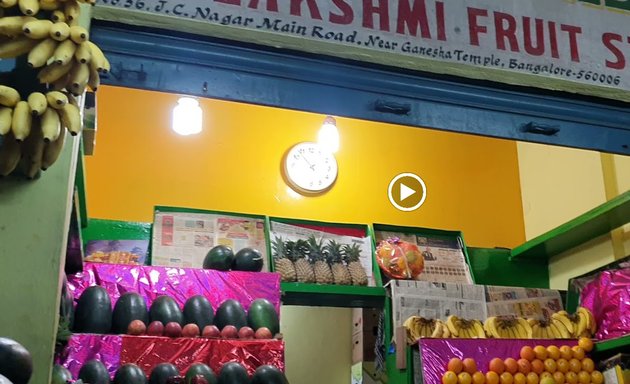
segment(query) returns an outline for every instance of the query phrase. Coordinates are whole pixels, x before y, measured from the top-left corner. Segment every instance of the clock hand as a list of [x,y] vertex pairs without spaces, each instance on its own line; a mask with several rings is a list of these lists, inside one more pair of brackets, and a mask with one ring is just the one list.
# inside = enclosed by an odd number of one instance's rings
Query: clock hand
[[308,165],[310,169],[314,171],[314,165],[309,162],[304,155],[301,155],[301,158],[304,159],[304,160]]

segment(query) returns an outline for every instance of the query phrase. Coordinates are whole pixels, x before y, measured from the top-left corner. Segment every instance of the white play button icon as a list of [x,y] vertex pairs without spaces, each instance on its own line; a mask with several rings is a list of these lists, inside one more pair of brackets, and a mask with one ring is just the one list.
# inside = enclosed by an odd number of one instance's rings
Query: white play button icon
[[417,192],[413,189],[402,183],[400,185],[400,201],[404,201],[405,200],[416,193]]

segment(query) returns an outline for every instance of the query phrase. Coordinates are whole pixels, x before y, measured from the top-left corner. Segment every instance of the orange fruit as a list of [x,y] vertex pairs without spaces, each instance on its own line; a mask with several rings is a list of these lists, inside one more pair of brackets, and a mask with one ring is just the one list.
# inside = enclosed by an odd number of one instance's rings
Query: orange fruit
[[531,363],[526,359],[522,358],[517,361],[519,372],[520,372],[526,375],[531,372]]
[[478,371],[474,372],[472,376],[472,380],[473,384],[485,384],[486,380],[486,378],[484,374],[481,372]]
[[593,372],[595,368],[594,361],[590,358],[584,358],[581,362],[582,366],[582,370],[587,371],[585,372],[591,373]]
[[570,360],[572,357],[573,359],[573,354],[571,349],[572,348],[566,345],[564,345],[559,348],[560,352],[561,358],[568,360]]
[[593,341],[589,338],[585,337],[581,337],[578,341],[578,346],[584,349],[587,353],[592,351],[594,346],[594,345]]
[[576,373],[580,372],[582,370],[581,363],[579,360],[575,359],[571,359],[570,361],[569,359],[569,370]]
[[578,374],[578,382],[581,384],[590,384],[591,382],[591,374],[585,371],[580,371]]
[[539,382],[539,377],[535,372],[531,372],[527,374],[527,384],[538,384]]
[[486,384],[499,384],[500,380],[500,379],[499,375],[496,372],[492,371],[490,371],[485,374],[486,379]]
[[519,369],[517,361],[513,358],[507,358],[504,360],[505,370],[508,372],[513,375],[517,373]]
[[505,372],[505,365],[503,361],[499,358],[494,358],[490,361],[489,366],[489,370],[495,372],[500,375]]
[[570,371],[565,374],[565,383],[570,384],[577,384],[578,382],[578,377],[576,373],[572,371]]
[[463,368],[463,363],[461,359],[457,358],[451,358],[448,363],[447,366],[447,370],[450,371],[455,372],[453,373],[458,374],[462,372]]
[[581,347],[577,346],[573,346],[572,348],[573,356],[575,359],[581,360],[585,358],[585,354],[586,354],[585,350]]
[[458,376],[458,384],[472,384],[472,376],[467,372],[461,372]]
[[591,383],[594,384],[603,384],[604,380],[604,378],[601,372],[597,371],[593,371],[591,374]]
[[500,384],[512,384],[514,383],[514,379],[512,374],[508,372],[503,372],[500,376]]
[[550,358],[549,358],[544,361],[545,370],[548,372],[553,374],[557,369],[556,361]]
[[544,360],[548,357],[548,353],[546,348],[544,346],[538,345],[539,346],[535,346],[533,350],[537,359]]
[[513,380],[514,384],[527,384],[527,380],[526,376],[522,373],[518,372],[513,376]]
[[442,383],[445,384],[457,384],[458,379],[457,374],[456,374],[452,371],[446,371],[442,377]]
[[563,374],[568,372],[569,370],[569,363],[566,359],[562,358],[561,358],[556,361],[557,369],[559,372],[563,373]]
[[539,360],[540,359],[536,359],[531,362],[531,367],[532,371],[539,375],[544,371],[544,365],[543,361]]
[[553,381],[553,375],[549,372],[544,371],[539,377],[540,379],[541,384],[545,379],[552,379]]
[[463,367],[463,371],[468,373],[472,376],[476,371],[477,373],[477,365],[475,360],[471,358],[465,358],[462,362]]
[[565,376],[562,372],[556,371],[553,375],[554,380],[556,383],[557,384],[564,384],[565,382]]
[[520,357],[529,361],[531,361],[535,359],[535,354],[531,346],[524,346],[523,348],[522,346],[520,353]]
[[551,345],[547,347],[548,357],[554,360],[556,360],[560,358],[560,351],[558,347],[554,345]]

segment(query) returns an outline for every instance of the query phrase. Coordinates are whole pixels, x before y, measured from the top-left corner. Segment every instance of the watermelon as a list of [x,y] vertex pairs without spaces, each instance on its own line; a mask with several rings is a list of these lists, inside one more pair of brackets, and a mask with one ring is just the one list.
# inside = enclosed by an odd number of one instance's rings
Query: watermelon
[[160,296],[153,301],[150,310],[150,322],[159,321],[165,324],[167,324],[173,321],[183,326],[184,318],[179,306],[174,299],[168,296]]
[[223,271],[229,271],[233,263],[234,258],[234,254],[231,248],[227,246],[223,245],[219,245],[214,247],[209,251],[204,259],[203,264],[203,269],[211,269]]
[[230,299],[222,303],[215,313],[214,324],[221,330],[227,325],[232,325],[239,329],[247,325],[247,316],[240,302]]
[[112,317],[112,331],[116,334],[127,334],[129,324],[134,320],[141,320],[145,325],[149,323],[149,317],[145,300],[138,293],[132,292],[126,292],[118,300],[115,305]]
[[257,299],[252,302],[249,308],[247,318],[248,324],[252,329],[257,330],[262,327],[267,327],[271,332],[273,336],[280,332],[279,325],[279,317],[272,303],[265,299]]
[[288,384],[288,381],[285,376],[284,373],[274,366],[270,365],[265,365],[258,367],[252,377],[251,384]]
[[0,374],[14,384],[27,384],[31,377],[33,368],[32,358],[28,350],[14,340],[6,338],[0,338]]
[[110,297],[105,289],[99,286],[93,286],[86,289],[82,294],[75,309],[74,328],[74,332],[79,333],[88,333],[105,334],[111,331],[112,313],[112,309]]
[[128,363],[123,365],[118,368],[114,377],[113,384],[146,384],[147,380],[146,376],[144,372],[141,368],[136,365],[132,363]]
[[205,296],[197,295],[188,299],[184,307],[184,314],[185,324],[196,324],[200,330],[203,330],[205,326],[213,324],[214,312],[211,304]]
[[262,255],[258,250],[251,248],[243,248],[237,252],[235,256],[233,261],[232,270],[240,271],[244,271],[259,272],[262,270],[264,263]]
[[169,378],[180,375],[179,371],[178,371],[177,367],[172,364],[168,363],[163,363],[154,367],[150,375],[149,384],[166,384]]
[[53,365],[51,384],[67,384],[67,380],[68,381],[73,379],[71,372],[67,369],[61,365],[57,364]]
[[185,384],[192,384],[192,379],[198,375],[202,376],[207,380],[208,384],[217,384],[217,380],[216,376],[210,367],[205,364],[201,363],[195,363],[190,366],[186,374],[185,379]]
[[104,364],[100,361],[95,359],[87,362],[82,366],[79,372],[78,378],[82,380],[84,383],[95,384],[110,384],[110,377],[107,369]]
[[250,382],[249,376],[246,369],[240,364],[236,362],[230,362],[223,365],[220,373],[218,379],[218,384],[249,384]]

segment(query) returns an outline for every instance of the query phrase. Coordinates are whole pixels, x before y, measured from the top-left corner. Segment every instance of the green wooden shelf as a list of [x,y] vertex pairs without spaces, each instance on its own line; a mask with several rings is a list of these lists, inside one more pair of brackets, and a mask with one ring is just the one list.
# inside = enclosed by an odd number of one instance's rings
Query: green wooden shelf
[[283,305],[317,306],[336,307],[359,308],[382,308],[384,305],[385,293],[385,289],[381,287],[347,286],[310,284],[300,283],[281,283],[282,299]]
[[594,239],[630,222],[630,190],[611,200],[546,233],[531,240],[511,250],[510,260],[519,259],[547,259]]
[[630,334],[613,339],[603,341],[595,343],[594,352],[599,353],[613,351],[618,349],[619,351],[626,350],[630,349]]

